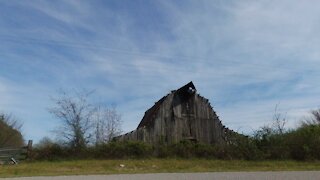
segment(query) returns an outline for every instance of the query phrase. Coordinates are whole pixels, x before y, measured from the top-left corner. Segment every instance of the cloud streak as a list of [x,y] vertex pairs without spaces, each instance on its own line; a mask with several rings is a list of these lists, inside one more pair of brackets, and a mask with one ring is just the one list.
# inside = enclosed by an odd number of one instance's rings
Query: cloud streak
[[[285,1],[185,1],[181,3],[165,1],[108,2],[94,1],[31,1],[27,4],[17,1],[0,1],[0,94],[2,98],[0,104],[1,110],[12,112],[25,121],[27,138],[39,139],[50,131],[55,121],[45,110],[51,103],[47,97],[60,88],[68,89],[77,88],[95,89],[99,100],[106,104],[116,103],[123,118],[125,132],[134,129],[142,117],[145,110],[161,97],[192,79],[201,94],[209,99],[225,124],[236,130],[248,132],[268,122],[272,115],[274,106],[278,103],[293,121],[308,113],[308,109],[317,108],[320,88],[316,84],[320,76],[317,68],[320,64],[318,50],[320,46],[318,34],[320,26],[316,19],[320,14],[317,9],[319,2]],[[41,129],[36,134],[31,127]]]

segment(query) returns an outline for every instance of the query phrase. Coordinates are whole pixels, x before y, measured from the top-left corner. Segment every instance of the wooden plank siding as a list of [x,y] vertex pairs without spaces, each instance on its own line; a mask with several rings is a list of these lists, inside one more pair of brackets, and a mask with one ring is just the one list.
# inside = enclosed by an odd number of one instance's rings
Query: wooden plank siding
[[224,127],[209,102],[209,100],[199,95],[196,90],[192,82],[190,82],[177,90],[173,91],[156,102],[154,106],[147,110],[136,130],[117,137],[114,139],[121,141],[128,140],[137,141],[141,141],[152,144],[156,144],[160,142],[170,144],[176,143],[182,140],[189,140],[207,144],[214,144],[226,142],[228,133],[234,132]]
[[0,148],[0,164],[2,164],[5,162],[14,161],[14,163],[18,163],[16,162],[19,161],[27,159],[30,157],[30,154],[32,150],[32,145],[33,141],[31,140],[29,140],[27,146],[25,146],[18,148]]

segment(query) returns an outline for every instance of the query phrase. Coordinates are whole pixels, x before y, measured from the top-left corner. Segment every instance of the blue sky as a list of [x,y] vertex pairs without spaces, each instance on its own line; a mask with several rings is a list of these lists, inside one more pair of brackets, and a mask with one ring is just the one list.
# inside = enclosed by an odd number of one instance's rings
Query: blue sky
[[55,96],[58,89],[95,89],[96,94],[92,101],[106,105],[115,104],[122,115],[124,132],[130,131],[136,128],[146,110],[164,95],[192,80],[202,96],[208,98],[225,125],[239,132],[251,133],[255,129],[271,122],[275,106],[279,104],[280,112],[287,113],[288,127],[295,127],[297,122],[311,110],[319,107],[320,89],[318,83],[320,79],[320,20],[319,1],[278,0],[258,1],[248,0],[238,1],[210,0],[184,1],[112,0],[108,1],[102,0],[83,1],[79,0],[32,0],[26,1],[0,0],[0,110],[11,114],[24,123],[23,132],[25,138],[37,141],[45,136],[53,136],[51,131],[60,123],[48,113],[47,108],[53,105],[50,96]]

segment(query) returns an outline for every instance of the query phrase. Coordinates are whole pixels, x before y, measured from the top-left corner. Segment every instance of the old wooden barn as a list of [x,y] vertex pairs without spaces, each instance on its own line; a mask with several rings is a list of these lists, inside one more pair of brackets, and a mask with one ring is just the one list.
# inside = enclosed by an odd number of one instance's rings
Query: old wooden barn
[[160,142],[170,144],[179,142],[182,140],[188,140],[208,144],[215,144],[225,142],[229,134],[233,132],[224,126],[222,124],[212,107],[207,99],[199,95],[193,83],[191,82],[178,89],[173,91],[156,102],[151,108],[147,110],[136,130],[135,130],[115,138],[120,141],[126,140],[141,141],[152,144],[156,144]]

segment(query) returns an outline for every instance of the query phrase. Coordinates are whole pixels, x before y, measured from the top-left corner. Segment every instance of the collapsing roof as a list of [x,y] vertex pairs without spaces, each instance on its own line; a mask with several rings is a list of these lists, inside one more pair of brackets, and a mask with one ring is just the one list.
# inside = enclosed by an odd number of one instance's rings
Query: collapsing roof
[[178,142],[182,140],[190,140],[210,144],[226,142],[227,135],[234,132],[222,125],[222,124],[212,107],[207,99],[199,95],[192,81],[176,90],[175,90],[163,97],[158,101],[149,109],[145,113],[136,130],[130,132],[116,138],[119,140],[135,140],[147,142],[152,144],[156,144],[161,141],[169,144]]
[[[149,109],[146,111],[144,116],[138,126],[137,129],[143,127],[147,127],[153,124],[153,122],[158,111],[161,105],[165,99],[169,94],[168,95],[163,97],[158,101]],[[181,99],[187,99],[188,97],[196,92],[196,89],[192,81],[177,90],[172,91],[173,94],[180,96]]]

